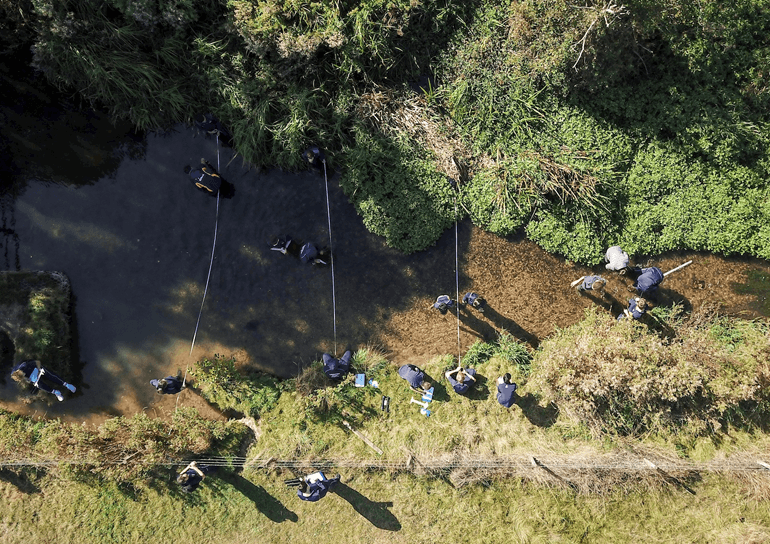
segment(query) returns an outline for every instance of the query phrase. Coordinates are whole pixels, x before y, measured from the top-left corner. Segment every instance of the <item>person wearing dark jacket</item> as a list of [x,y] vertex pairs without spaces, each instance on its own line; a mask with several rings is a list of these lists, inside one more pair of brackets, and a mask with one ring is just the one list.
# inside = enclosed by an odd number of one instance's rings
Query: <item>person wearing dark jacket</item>
[[412,389],[419,392],[424,392],[431,388],[430,382],[426,381],[424,371],[412,364],[408,364],[400,367],[398,371],[399,376],[406,380]]
[[177,376],[168,376],[159,380],[155,379],[150,381],[151,385],[156,388],[158,394],[178,394],[183,388],[183,381]]
[[347,350],[340,359],[338,359],[327,353],[323,353],[323,370],[327,377],[334,381],[338,381],[345,377],[349,373],[350,365],[351,351]]
[[497,402],[506,408],[510,408],[515,402],[515,393],[517,388],[516,384],[511,382],[511,375],[508,373],[498,379],[497,394]]
[[302,247],[300,251],[300,259],[303,264],[309,262],[314,265],[325,265],[329,263],[329,251],[327,247],[320,250],[311,242],[307,242]]
[[452,299],[447,295],[441,295],[435,300],[437,301],[433,304],[433,308],[439,310],[441,314],[446,314],[447,310],[453,308],[457,305],[456,301]]
[[184,167],[184,172],[189,175],[191,181],[200,191],[214,196],[218,194],[222,185],[222,180],[219,174],[214,167],[202,157],[200,166],[193,169],[188,165]]
[[68,383],[52,372],[46,369],[36,360],[25,360],[12,368],[11,375],[13,380],[19,383],[27,383],[32,385],[33,387],[55,395],[59,401],[65,400],[59,388],[65,388],[74,394],[76,387]]
[[324,153],[316,146],[312,146],[303,152],[303,158],[309,166],[319,171],[320,173],[324,173],[324,166],[326,161]]
[[581,277],[582,282],[575,289],[581,294],[587,290],[596,291],[600,296],[604,297],[605,291],[606,281],[603,277],[595,275]]
[[197,129],[213,135],[218,135],[221,141],[225,142],[230,141],[232,137],[230,133],[218,119],[210,113],[198,115],[195,120],[195,125]]
[[206,475],[215,471],[217,467],[202,465],[198,466],[196,462],[192,461],[179,475],[177,478],[177,483],[179,483],[183,492],[188,493],[195,491]]
[[484,307],[485,301],[477,293],[473,292],[467,292],[462,299],[462,303],[469,305],[473,308],[482,313],[484,312]]
[[452,386],[455,392],[459,394],[465,394],[476,381],[475,375],[477,370],[471,368],[463,369],[460,365],[456,369],[450,370],[445,373],[445,376]]
[[658,267],[651,267],[647,268],[642,268],[640,273],[633,286],[638,292],[642,296],[646,298],[654,297],[660,284],[664,278],[663,272]]
[[319,472],[300,479],[300,484],[297,491],[298,497],[305,501],[316,502],[324,497],[336,484],[340,482],[341,477],[338,475],[332,479],[327,479],[323,473]]
[[633,299],[630,299],[628,308],[621,314],[617,317],[618,321],[627,317],[638,321],[646,312],[648,308],[647,300],[637,297]]

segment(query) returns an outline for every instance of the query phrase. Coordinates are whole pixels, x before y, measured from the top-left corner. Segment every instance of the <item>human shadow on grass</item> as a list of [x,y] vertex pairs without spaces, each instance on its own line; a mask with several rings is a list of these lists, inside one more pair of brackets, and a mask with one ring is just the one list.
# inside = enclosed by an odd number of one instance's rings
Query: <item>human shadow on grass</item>
[[237,475],[223,475],[223,480],[229,483],[254,503],[257,509],[273,522],[278,523],[286,521],[297,522],[298,518],[297,514],[287,508],[278,500],[271,495],[262,487],[254,484],[250,481]]
[[530,392],[523,396],[515,394],[515,404],[520,408],[531,424],[539,427],[546,428],[551,427],[556,421],[559,410],[552,402],[544,407],[539,405],[539,399]]
[[402,528],[400,522],[388,508],[393,506],[393,502],[374,502],[343,483],[341,483],[334,487],[334,492],[345,500],[363,517],[368,520],[371,524],[380,529],[391,531],[398,531]]
[[25,469],[13,470],[5,468],[0,469],[0,480],[8,482],[15,486],[17,490],[25,494],[32,494],[40,492],[41,490],[30,478],[30,476]]

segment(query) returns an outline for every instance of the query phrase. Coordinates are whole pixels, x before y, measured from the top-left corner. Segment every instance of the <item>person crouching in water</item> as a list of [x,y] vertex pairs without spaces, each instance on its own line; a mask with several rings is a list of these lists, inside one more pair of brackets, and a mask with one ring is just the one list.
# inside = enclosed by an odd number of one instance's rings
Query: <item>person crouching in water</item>
[[185,387],[182,379],[180,379],[180,375],[175,376],[168,376],[164,378],[151,380],[150,384],[155,387],[158,394],[177,394]]
[[314,265],[327,265],[330,261],[330,252],[328,248],[323,248],[319,250],[313,243],[309,242],[301,246],[300,255],[300,259],[303,264],[305,264],[309,262]]
[[215,196],[218,194],[222,185],[222,180],[219,174],[214,167],[202,157],[200,166],[193,169],[189,165],[184,167],[184,172],[189,175],[192,183],[202,192]]
[[585,291],[590,290],[597,294],[604,299],[605,293],[606,280],[600,276],[590,275],[592,276],[584,276],[581,283],[576,288],[577,292],[582,295]]
[[476,293],[474,292],[466,292],[462,299],[462,305],[470,305],[474,309],[481,313],[485,312],[484,311],[485,300]]
[[52,372],[46,369],[36,360],[26,360],[13,367],[11,374],[12,379],[18,383],[26,385],[31,384],[35,389],[34,393],[38,389],[54,395],[60,401],[64,400],[61,390],[57,388],[65,388],[74,394],[76,387],[68,383]]
[[321,499],[339,482],[341,478],[339,474],[334,478],[328,480],[322,472],[318,472],[299,479],[300,480],[297,495],[301,500],[315,502]]
[[649,307],[648,302],[644,298],[636,297],[629,300],[629,306],[623,313],[618,316],[617,320],[619,321],[625,318],[630,318],[634,320],[639,320],[646,312]]

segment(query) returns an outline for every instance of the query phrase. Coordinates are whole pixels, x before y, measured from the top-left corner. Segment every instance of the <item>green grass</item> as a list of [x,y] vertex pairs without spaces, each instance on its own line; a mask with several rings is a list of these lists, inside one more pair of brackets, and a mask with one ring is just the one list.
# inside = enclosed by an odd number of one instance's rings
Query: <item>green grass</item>
[[764,542],[770,537],[770,502],[747,499],[741,488],[710,476],[694,486],[695,496],[674,489],[653,494],[643,492],[596,497],[577,496],[567,491],[541,489],[515,482],[499,482],[457,490],[441,480],[376,474],[350,475],[343,472],[343,482],[350,487],[328,495],[319,503],[303,503],[281,481],[287,476],[254,471],[241,476],[226,474],[209,477],[193,495],[185,496],[172,489],[170,470],[139,490],[130,494],[112,485],[97,487],[75,482],[48,482],[45,478],[35,483],[46,492],[24,494],[7,481],[0,481],[0,517],[4,520],[3,539],[6,544],[51,542],[122,543],[146,542],[190,544],[267,542],[272,543],[392,542],[417,544],[449,541],[461,543],[540,542],[583,542],[602,543],[635,542],[729,543]]

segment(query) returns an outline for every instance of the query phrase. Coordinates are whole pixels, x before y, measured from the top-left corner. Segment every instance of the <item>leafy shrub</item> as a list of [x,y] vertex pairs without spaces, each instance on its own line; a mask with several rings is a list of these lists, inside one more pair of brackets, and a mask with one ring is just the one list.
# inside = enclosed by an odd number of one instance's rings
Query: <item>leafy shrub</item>
[[235,368],[235,359],[215,354],[213,359],[204,358],[197,362],[191,371],[191,375],[195,378],[195,386],[207,400],[215,404],[222,410],[233,410],[251,417],[257,418],[261,412],[271,409],[277,401],[281,391],[277,388],[277,378],[263,374],[251,375],[247,377],[242,376]]
[[454,220],[453,191],[443,174],[439,173],[424,154],[410,146],[410,141],[403,139],[393,139],[371,132],[362,124],[358,124],[355,130],[355,146],[347,151],[348,165],[340,184],[363,219],[364,225],[371,231],[384,237],[389,245],[406,253],[421,250],[435,243],[443,232]]
[[667,343],[641,324],[628,320],[618,323],[610,316],[588,309],[585,320],[544,341],[532,363],[532,380],[564,411],[606,430],[623,434],[637,434],[651,428],[656,430],[675,429],[687,421],[704,431],[721,421],[751,423],[741,415],[752,410],[755,418],[765,417],[770,409],[770,362],[770,328],[764,324],[695,315],[676,326],[676,337]]
[[131,482],[168,463],[169,459],[198,455],[208,452],[219,454],[235,451],[247,428],[237,423],[213,421],[201,418],[197,411],[191,408],[181,408],[175,411],[170,422],[151,418],[142,412],[130,418],[119,417],[107,420],[95,432],[81,425],[69,425],[58,420],[37,421],[0,410],[0,454],[7,460],[35,460],[50,461],[49,470],[58,470],[59,474],[79,477],[89,473],[96,474],[103,478],[119,482]]

